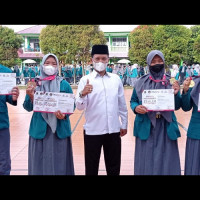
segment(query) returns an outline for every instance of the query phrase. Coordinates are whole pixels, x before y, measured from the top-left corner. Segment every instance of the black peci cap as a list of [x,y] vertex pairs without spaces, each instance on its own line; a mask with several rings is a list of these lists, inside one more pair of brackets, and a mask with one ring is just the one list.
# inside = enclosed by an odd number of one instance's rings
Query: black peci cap
[[95,54],[105,54],[109,55],[108,46],[106,45],[95,45],[92,47],[91,56],[93,56]]

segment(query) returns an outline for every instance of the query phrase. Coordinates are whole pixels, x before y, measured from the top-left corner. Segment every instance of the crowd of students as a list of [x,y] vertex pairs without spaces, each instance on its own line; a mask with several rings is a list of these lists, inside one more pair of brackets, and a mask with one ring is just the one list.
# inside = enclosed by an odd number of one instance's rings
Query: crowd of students
[[19,84],[27,85],[28,81],[32,80],[30,79],[34,79],[39,76],[40,76],[40,71],[38,65],[26,65],[20,69],[21,68],[17,65],[13,67],[12,72],[15,73],[16,73],[16,85],[21,85]]
[[[182,108],[185,111],[193,110],[188,130],[187,138],[184,175],[200,175],[200,103],[199,99],[200,87],[200,81],[199,74],[193,77],[183,77],[183,90],[180,89],[180,83],[177,79],[171,82],[172,72],[170,76],[165,69],[165,59],[163,53],[158,50],[152,50],[147,56],[147,71],[140,77],[131,77],[138,79],[131,82],[134,86],[129,105],[136,116],[134,120],[133,134],[136,140],[135,146],[134,167],[133,175],[181,175],[181,170],[178,143],[177,139],[181,136],[177,121],[176,116],[174,111]],[[120,175],[121,157],[121,138],[127,134],[128,120],[128,112],[124,93],[123,80],[125,72],[129,69],[136,73],[138,65],[126,66],[119,65],[118,69],[109,65],[109,53],[107,45],[93,45],[91,53],[91,59],[93,71],[84,76],[80,73],[80,78],[76,95],[73,109],[84,110],[85,118],[85,123],[83,127],[84,141],[85,171],[85,175],[98,175],[99,164],[101,149],[103,148],[107,175]],[[54,113],[33,112],[28,132],[29,136],[28,161],[28,175],[75,175],[74,168],[71,135],[70,114],[64,114],[58,110]],[[59,62],[56,55],[49,53],[44,56],[40,68],[40,73],[41,83],[36,86],[30,85],[27,87],[23,105],[24,109],[28,112],[33,111],[34,93],[38,91],[65,93],[73,93],[72,89],[68,81],[64,78],[58,75]],[[17,107],[19,92],[18,87],[13,87],[11,95],[0,95],[0,175],[9,175],[11,170],[10,147],[10,135],[7,102]],[[148,110],[142,103],[142,94],[144,90],[159,90],[173,89],[175,106],[174,110],[164,111],[158,111]],[[12,71],[4,66],[0,65],[0,73],[11,73]],[[183,66],[178,73],[184,73]],[[193,78],[195,85],[190,87]],[[87,68],[91,70],[91,66]]]
[[[112,73],[117,74],[120,78],[123,84],[123,86],[129,86],[134,87],[136,80],[138,79],[149,72],[148,66],[143,67],[135,63],[136,64],[115,64],[111,63],[113,64],[107,64],[106,71]],[[198,64],[187,65],[187,63],[183,61],[183,64],[179,66],[179,64],[175,64],[168,66],[165,70],[166,73],[170,75],[172,80],[178,80],[181,85],[182,85],[184,80],[188,77],[193,77],[197,76],[200,71],[200,65]],[[83,75],[87,75],[93,72],[93,65],[91,64],[84,67],[80,64],[81,65],[76,65],[76,70],[74,69],[74,65],[73,65],[68,64],[61,67],[61,72],[60,76],[62,77],[71,85],[75,84],[78,85],[80,80]],[[27,65],[23,67],[22,66],[22,71],[17,65],[13,67],[12,72],[17,74],[16,75],[16,84],[18,85],[22,84],[23,85],[27,85],[28,81],[29,81],[36,78],[40,76],[40,70],[37,64],[35,65]]]

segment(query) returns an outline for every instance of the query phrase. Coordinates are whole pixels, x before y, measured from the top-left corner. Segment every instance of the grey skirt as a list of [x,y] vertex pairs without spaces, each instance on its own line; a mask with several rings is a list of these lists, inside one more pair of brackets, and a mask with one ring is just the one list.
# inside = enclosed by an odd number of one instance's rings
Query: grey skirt
[[186,145],[185,158],[185,170],[184,175],[200,175],[200,140],[196,139],[192,139],[187,137]]
[[48,125],[46,135],[44,139],[35,139],[30,136],[29,139],[28,160],[28,175],[74,175],[73,153],[72,150],[71,138],[69,137],[68,137],[64,139],[59,139],[56,134],[57,133],[54,134],[51,130],[49,126]]
[[164,118],[159,118],[161,119],[156,119],[156,126],[155,128],[151,127],[151,132],[149,138],[146,140],[142,140],[138,138],[136,138],[135,150],[134,171],[134,175],[181,175],[181,170],[179,153],[177,140],[170,140],[168,137],[166,129],[166,122]]
[[10,175],[11,167],[10,149],[10,133],[9,128],[5,129],[0,129],[0,175]]

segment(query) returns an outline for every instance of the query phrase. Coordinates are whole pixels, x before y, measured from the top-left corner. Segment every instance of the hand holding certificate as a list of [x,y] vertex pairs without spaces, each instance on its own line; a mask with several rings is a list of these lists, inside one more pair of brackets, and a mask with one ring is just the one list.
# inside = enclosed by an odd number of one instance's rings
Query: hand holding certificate
[[74,100],[75,102],[74,95],[71,93],[60,93],[50,92],[36,91],[34,95],[33,106],[33,111],[38,112],[54,113],[58,111],[59,111],[64,114],[72,114],[74,111]]
[[158,89],[156,90],[144,90],[142,94],[142,105],[146,107],[148,111],[173,111],[175,110],[174,97],[174,89],[167,89],[161,90],[163,89]]
[[60,110],[58,110],[58,111],[54,113],[57,118],[61,120],[64,119],[66,119],[66,115],[60,112]]
[[135,112],[141,114],[146,114],[148,111],[146,107],[142,105],[138,105],[137,107],[136,105]]
[[16,73],[0,73],[0,95],[12,95],[12,90],[15,86],[16,88]]

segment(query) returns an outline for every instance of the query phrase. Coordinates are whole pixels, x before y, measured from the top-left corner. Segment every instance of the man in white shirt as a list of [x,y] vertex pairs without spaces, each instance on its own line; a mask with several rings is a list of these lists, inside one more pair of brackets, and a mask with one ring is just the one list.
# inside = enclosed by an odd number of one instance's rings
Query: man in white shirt
[[79,83],[77,92],[76,97],[76,108],[79,110],[85,110],[84,136],[85,158],[85,167],[86,175],[98,175],[99,163],[101,153],[101,149],[103,145],[106,170],[108,175],[120,175],[121,155],[121,137],[127,134],[128,113],[127,109],[124,95],[124,91],[122,83],[119,77],[115,74],[110,73],[106,71],[106,67],[108,63],[109,59],[108,45],[94,45],[91,53],[94,71],[91,73],[81,78]]

